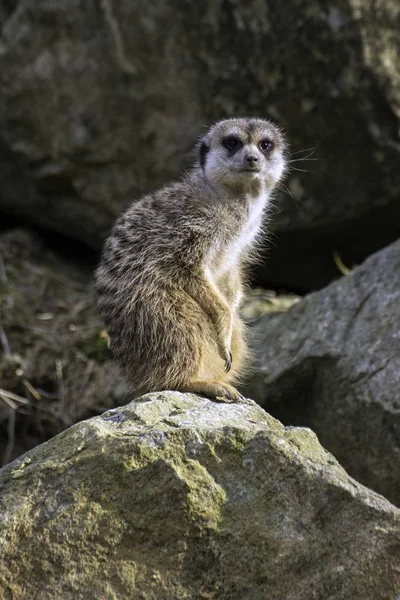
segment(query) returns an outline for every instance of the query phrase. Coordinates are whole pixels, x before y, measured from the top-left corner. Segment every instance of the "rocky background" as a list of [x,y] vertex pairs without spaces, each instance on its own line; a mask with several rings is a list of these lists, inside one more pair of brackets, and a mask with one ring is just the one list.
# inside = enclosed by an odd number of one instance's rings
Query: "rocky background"
[[[0,459],[3,465],[74,423],[128,402],[123,379],[108,353],[104,329],[95,312],[91,278],[103,240],[116,216],[130,200],[175,178],[190,164],[190,153],[198,136],[216,119],[237,115],[273,116],[285,130],[291,146],[291,173],[277,196],[262,265],[254,269],[254,285],[271,291],[254,291],[243,310],[250,323],[255,354],[254,371],[242,389],[287,426],[310,426],[350,475],[400,506],[400,244],[400,81],[400,5],[397,0],[289,0],[285,2],[261,0],[197,3],[184,0],[129,1],[95,0],[0,0]],[[344,587],[342,596],[304,594],[304,598],[358,597]],[[394,586],[387,595],[367,594],[360,597],[394,598]],[[277,598],[303,598],[287,592]]]

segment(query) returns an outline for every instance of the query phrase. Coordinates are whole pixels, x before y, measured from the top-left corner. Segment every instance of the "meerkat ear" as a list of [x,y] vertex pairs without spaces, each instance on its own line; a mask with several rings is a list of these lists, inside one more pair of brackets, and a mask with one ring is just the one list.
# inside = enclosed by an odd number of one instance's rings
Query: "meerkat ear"
[[200,161],[200,165],[203,170],[205,165],[207,153],[209,152],[210,148],[205,139],[202,139],[200,143],[199,149]]

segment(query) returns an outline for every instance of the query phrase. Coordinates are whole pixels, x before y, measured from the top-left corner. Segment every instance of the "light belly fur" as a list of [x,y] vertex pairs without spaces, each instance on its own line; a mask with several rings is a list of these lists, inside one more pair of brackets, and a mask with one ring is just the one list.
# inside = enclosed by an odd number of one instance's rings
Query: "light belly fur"
[[[238,236],[224,249],[222,249],[222,256],[217,257],[214,251],[214,256],[208,264],[211,265],[211,271],[214,276],[214,284],[228,272],[237,267],[244,251],[252,246],[261,230],[262,225],[263,211],[266,206],[268,198],[267,194],[262,193],[251,204],[249,211],[248,218]],[[214,262],[218,263],[213,268]]]

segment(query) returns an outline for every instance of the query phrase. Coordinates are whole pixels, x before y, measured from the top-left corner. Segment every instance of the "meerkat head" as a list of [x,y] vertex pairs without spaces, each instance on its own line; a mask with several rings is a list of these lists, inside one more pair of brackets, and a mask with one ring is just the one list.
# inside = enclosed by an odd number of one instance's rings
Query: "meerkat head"
[[270,121],[256,118],[239,118],[237,119],[226,119],[215,124],[202,139],[200,145],[200,165],[208,181],[214,185],[240,189],[254,188],[254,184],[263,182],[267,190],[272,190],[277,184],[284,174],[287,162],[285,155],[286,146],[284,137],[279,127]]

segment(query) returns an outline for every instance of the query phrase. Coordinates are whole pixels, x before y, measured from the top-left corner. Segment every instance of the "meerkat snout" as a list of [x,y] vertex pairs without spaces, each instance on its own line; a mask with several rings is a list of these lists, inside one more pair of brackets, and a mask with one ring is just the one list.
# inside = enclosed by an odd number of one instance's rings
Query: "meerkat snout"
[[255,170],[256,170],[259,162],[259,157],[254,151],[247,154],[246,153],[245,162],[245,167],[249,168],[249,167]]
[[214,125],[203,139],[200,148],[200,162],[206,179],[215,185],[231,187],[243,186],[244,190],[253,185],[255,180],[264,185],[267,191],[274,188],[284,174],[286,163],[285,155],[286,145],[283,134],[277,126],[269,121],[258,119],[228,119]]

